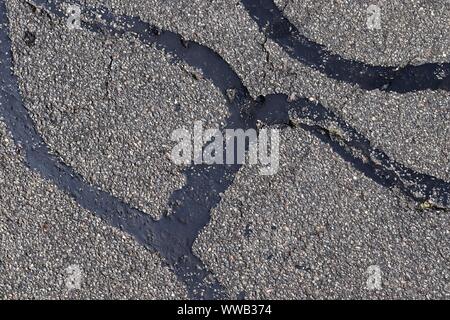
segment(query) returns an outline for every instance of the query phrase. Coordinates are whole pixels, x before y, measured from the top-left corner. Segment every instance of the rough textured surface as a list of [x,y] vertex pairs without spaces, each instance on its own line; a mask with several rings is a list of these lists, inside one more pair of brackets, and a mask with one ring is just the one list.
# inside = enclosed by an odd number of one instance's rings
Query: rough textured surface
[[[40,131],[55,153],[61,156],[65,162],[80,172],[86,179],[158,218],[164,214],[169,196],[173,191],[182,187],[184,183],[183,168],[175,166],[170,159],[172,130],[182,127],[192,129],[195,120],[203,120],[209,126],[218,126],[227,115],[224,97],[208,81],[196,80],[193,75],[194,70],[181,64],[173,65],[169,63],[170,58],[161,52],[135,42],[97,36],[85,31],[69,31],[64,23],[55,24],[42,15],[34,14],[28,5],[13,6],[10,15],[13,25],[14,57],[17,62],[16,72],[22,81],[21,86],[27,105]],[[37,37],[32,47],[28,47],[23,38],[26,31],[32,32]]]
[[[450,217],[447,211],[418,211],[417,205],[395,190],[387,190],[359,173],[330,149],[300,128],[288,127],[283,130],[280,169],[274,177],[259,176],[257,167],[243,166],[230,189],[223,194],[221,203],[212,212],[212,219],[196,241],[193,250],[224,286],[231,297],[268,298],[448,298],[450,294]],[[107,37],[84,30],[69,31],[62,20],[34,11],[23,0],[7,0],[11,25],[15,65],[23,97],[38,130],[54,152],[87,180],[158,219],[167,213],[169,195],[186,184],[182,168],[174,165],[167,156],[174,144],[170,140],[171,131],[181,127],[191,128],[195,120],[204,120],[208,126],[221,125],[228,113],[222,93],[196,71],[181,62],[173,64],[169,55],[134,40]],[[210,47],[223,57],[242,79],[253,97],[274,93],[284,93],[291,97],[306,97],[319,102],[339,115],[394,159],[417,171],[450,181],[449,107],[450,93],[442,91],[427,91],[402,94],[363,90],[334,80],[292,59],[275,43],[265,38],[239,1],[87,0],[86,5],[105,5],[114,12],[132,15]],[[183,298],[186,294],[184,286],[158,256],[137,245],[133,239],[94,217],[57,188],[24,166],[20,149],[12,144],[7,128],[0,122],[0,298]],[[382,65],[449,61],[449,1],[382,1],[382,30],[369,32],[366,27],[366,9],[371,1],[275,0],[292,22],[310,39],[347,58]],[[84,274],[81,290],[67,291],[66,267],[79,265]],[[367,268],[377,265],[382,272],[382,290],[367,290]]]
[[[448,251],[450,218],[447,214],[425,214],[417,211],[413,203],[408,202],[394,191],[387,191],[353,170],[345,163],[334,155],[330,148],[304,132],[289,128],[283,132],[279,173],[271,178],[259,176],[255,168],[246,167],[238,175],[233,186],[226,193],[219,207],[213,211],[212,223],[202,232],[195,245],[195,251],[219,277],[233,295],[244,293],[247,298],[281,299],[417,298],[445,298],[445,286],[450,279],[450,270],[447,263],[450,252]],[[382,273],[382,290],[376,291],[367,290],[367,267],[378,265]]]
[[[1,194],[0,219],[0,299],[7,299],[149,299],[174,299],[187,297],[183,286],[164,264],[157,254],[152,253],[139,246],[132,238],[108,226],[81,208],[54,186],[44,181],[35,173],[31,172],[23,165],[19,149],[14,146],[2,123],[0,129],[0,172]],[[65,270],[71,266],[78,266],[81,271],[81,288],[70,290],[65,283],[70,280],[70,274]]]
[[[350,123],[369,138],[373,144],[380,147],[397,160],[419,171],[445,179],[450,179],[448,134],[449,94],[441,91],[409,93],[404,95],[376,91],[368,92],[328,78],[324,75],[292,59],[277,45],[263,35],[240,3],[220,0],[208,1],[153,1],[91,1],[109,6],[116,12],[137,15],[163,28],[176,31],[185,37],[206,45],[218,52],[232,66],[255,97],[272,93],[284,93],[288,95],[311,97],[339,113]],[[374,64],[402,66],[408,63],[447,62],[450,56],[448,29],[450,25],[448,2],[438,1],[430,3],[418,0],[407,4],[382,2],[382,32],[368,30],[366,24],[368,2],[342,1],[325,1],[293,1],[286,6],[286,14],[297,27],[313,40],[343,56]],[[373,44],[380,39],[386,38],[383,51]],[[279,7],[283,8],[287,3],[279,0]],[[399,21],[398,12],[403,13]],[[225,20],[222,12],[227,12]],[[415,14],[420,9],[421,15]]]
[[[342,0],[327,1],[301,0],[276,0],[277,5],[284,10],[287,17],[309,38],[324,45],[330,50],[349,58],[363,61],[376,65],[388,65],[401,66],[409,63],[418,64],[429,62],[448,62],[450,55],[449,49],[450,45],[450,4],[447,0],[422,1],[376,1],[366,0],[362,1]],[[380,9],[381,29],[367,29],[367,19],[374,14],[367,10],[372,5],[377,5]]]

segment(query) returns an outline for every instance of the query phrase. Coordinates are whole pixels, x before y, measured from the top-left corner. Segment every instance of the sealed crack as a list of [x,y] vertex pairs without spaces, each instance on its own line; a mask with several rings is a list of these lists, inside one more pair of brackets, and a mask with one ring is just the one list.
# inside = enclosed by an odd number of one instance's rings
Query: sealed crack
[[[283,10],[280,10],[272,0],[241,0],[241,2],[258,25],[261,31],[283,48],[289,56],[333,79],[356,85],[366,90],[373,90],[378,89],[383,91],[403,93],[430,89],[450,91],[450,63],[427,63],[420,65],[409,65],[402,67],[387,67],[370,65],[357,61],[349,60],[326,50],[324,46],[316,43],[305,37],[283,14]],[[446,75],[443,79],[440,75],[444,70]]]
[[[17,79],[12,72],[11,42],[7,32],[6,3],[2,0],[0,4],[1,43],[5,50],[1,51],[1,60],[0,72],[2,80],[0,99],[1,112],[16,144],[24,146],[26,166],[39,172],[42,177],[51,181],[62,190],[74,198],[78,204],[92,212],[110,225],[128,233],[147,249],[158,252],[187,288],[191,298],[198,299],[225,298],[225,292],[197,257],[193,255],[191,247],[198,233],[209,221],[209,212],[220,200],[220,195],[230,185],[239,166],[192,166],[186,169],[187,185],[172,195],[170,202],[172,215],[155,221],[149,215],[134,208],[96,186],[89,184],[75,171],[49,152],[49,148],[35,128],[18,90]],[[234,71],[213,51],[196,43],[189,41],[183,45],[180,36],[169,31],[152,32],[155,28],[135,17],[115,16],[103,9],[84,9],[84,13],[87,18],[81,25],[85,30],[117,37],[128,35],[133,35],[145,44],[153,44],[156,48],[172,55],[174,62],[181,60],[202,71],[203,76],[220,88],[224,95],[229,88],[236,89],[236,95],[229,107],[231,115],[227,121],[227,128],[244,128],[248,125],[241,120],[239,108],[250,99],[247,91]],[[57,17],[65,19],[65,12],[56,2],[36,1],[38,5]]]
[[[136,241],[148,249],[158,251],[173,271],[186,285],[191,298],[200,299],[225,298],[227,293],[206,269],[201,260],[192,253],[192,246],[200,230],[209,222],[210,212],[221,200],[221,195],[232,183],[241,165],[192,165],[184,171],[188,181],[183,188],[174,192],[169,200],[169,207],[173,214],[158,221],[95,186],[89,184],[71,168],[52,155],[33,123],[20,95],[16,77],[12,73],[11,42],[8,36],[5,0],[0,0],[0,42],[2,46],[0,71],[1,79],[0,110],[16,144],[24,147],[26,164],[70,195],[83,207],[89,210],[112,226],[118,228],[134,237]],[[389,158],[383,151],[373,147],[369,141],[334,113],[315,101],[278,94],[253,99],[237,74],[217,53],[206,47],[183,39],[176,33],[160,30],[136,17],[114,15],[105,8],[85,8],[82,23],[83,28],[92,32],[117,37],[132,35],[145,44],[150,44],[174,56],[174,61],[181,60],[202,72],[202,76],[219,88],[229,103],[230,115],[222,129],[241,129],[258,128],[260,124],[294,126],[304,129],[331,146],[333,150],[356,169],[384,187],[398,189],[407,197],[422,204],[424,210],[449,206],[450,184],[442,180],[416,172]],[[48,2],[44,0],[35,0],[36,4],[43,7],[56,17],[65,18],[65,13],[57,2]],[[282,27],[286,27],[285,20],[281,20]]]
[[417,172],[392,159],[381,150],[372,146],[370,141],[348,124],[340,117],[320,104],[304,99],[290,101],[286,95],[277,94],[266,97],[263,103],[253,110],[252,118],[267,124],[283,124],[301,128],[309,132],[331,146],[333,150],[356,169],[379,184],[390,189],[397,188],[405,196],[418,203],[433,203],[424,209],[450,208],[450,183],[438,178]]

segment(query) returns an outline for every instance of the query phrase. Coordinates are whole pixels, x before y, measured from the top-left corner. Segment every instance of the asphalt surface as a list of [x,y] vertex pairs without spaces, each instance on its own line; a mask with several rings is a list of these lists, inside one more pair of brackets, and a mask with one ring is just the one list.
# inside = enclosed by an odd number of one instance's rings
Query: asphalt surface
[[[397,188],[384,186],[367,176],[315,135],[294,124],[303,120],[290,115],[291,125],[282,127],[279,172],[273,176],[260,176],[256,166],[243,166],[211,212],[211,220],[196,237],[192,250],[228,297],[292,299],[367,298],[450,298],[450,218],[447,203],[438,203],[439,208],[419,210],[425,204],[408,197]],[[172,147],[171,133],[180,127],[192,128],[195,121],[203,120],[208,127],[225,126],[230,115],[226,95],[196,67],[130,35],[116,37],[87,30],[68,30],[64,20],[20,0],[6,0],[14,67],[23,101],[38,131],[53,154],[82,176],[84,180],[158,221],[175,215],[169,201],[175,191],[187,185],[186,166],[176,166],[169,158]],[[169,299],[190,297],[191,290],[165,253],[146,249],[124,230],[114,228],[91,212],[69,194],[28,166],[22,148],[15,144],[3,118],[0,123],[0,298],[120,298]],[[417,172],[450,182],[449,91],[429,90],[398,93],[379,90],[368,91],[334,79],[290,57],[283,48],[260,30],[240,1],[202,1],[95,1],[85,1],[86,7],[103,5],[114,13],[136,17],[214,50],[239,76],[252,98],[272,94],[286,94],[291,100],[304,97],[329,109],[396,161]],[[368,1],[288,1],[276,0],[276,4],[303,35],[347,59],[383,66],[402,66],[449,62],[450,6],[448,1],[379,2],[382,12],[382,30],[367,30],[366,23]],[[76,265],[82,270],[81,288],[68,289],[66,268]],[[369,266],[377,266],[381,271],[381,287],[374,291],[367,287]]]

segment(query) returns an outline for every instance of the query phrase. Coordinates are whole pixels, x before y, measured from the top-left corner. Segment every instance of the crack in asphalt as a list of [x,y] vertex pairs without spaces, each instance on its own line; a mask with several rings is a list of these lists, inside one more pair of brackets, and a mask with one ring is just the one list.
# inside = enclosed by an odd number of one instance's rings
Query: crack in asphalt
[[438,178],[417,172],[390,158],[385,152],[372,146],[370,141],[347,123],[339,116],[319,103],[310,101],[304,98],[292,101],[284,94],[275,94],[264,97],[264,102],[257,109],[253,110],[252,117],[267,125],[282,125],[301,128],[309,132],[331,147],[338,155],[367,177],[384,187],[398,190],[405,196],[412,200],[421,204],[424,209],[447,210],[450,206],[449,200],[450,190],[450,183]]
[[[357,61],[350,60],[329,51],[322,45],[314,42],[302,34],[283,14],[273,0],[240,0],[243,5],[264,34],[283,48],[289,56],[333,79],[355,85],[366,90],[373,90],[378,89],[382,91],[403,93],[426,90],[428,89],[450,91],[450,63],[428,63],[420,65],[407,65],[403,67],[392,67],[376,66]],[[439,75],[447,75],[443,78]]]
[[[19,91],[17,78],[14,74],[10,40],[8,33],[5,0],[0,0],[0,74],[1,78],[0,95],[0,111],[16,145],[21,146],[25,152],[25,160],[28,167],[38,172],[43,178],[52,182],[69,195],[81,206],[90,211],[108,224],[129,234],[147,249],[157,251],[165,260],[168,266],[186,286],[191,299],[219,299],[227,297],[226,291],[206,268],[203,263],[192,251],[192,246],[199,233],[210,222],[210,211],[221,201],[221,196],[232,183],[241,165],[191,165],[184,172],[188,180],[185,186],[172,194],[168,203],[173,214],[156,220],[97,187],[88,183],[77,173],[50,152],[49,148],[32,122]],[[113,14],[105,8],[84,8],[83,13],[82,28],[95,33],[100,33],[113,37],[132,35],[145,44],[150,44],[173,55],[175,61],[182,61],[200,70],[203,77],[211,81],[227,99],[230,115],[222,129],[257,129],[260,122],[270,125],[280,124],[302,128],[331,146],[334,151],[357,170],[384,187],[399,189],[408,198],[422,203],[429,202],[447,208],[450,189],[449,183],[437,178],[416,172],[391,159],[382,151],[371,146],[370,141],[332,112],[320,104],[301,98],[293,101],[283,94],[275,94],[253,99],[239,77],[228,63],[219,55],[207,47],[192,41],[185,40],[178,34],[160,29],[135,17]],[[58,1],[34,0],[30,5],[43,9],[59,18],[67,18]],[[330,130],[331,122],[338,127]],[[434,209],[431,205],[424,209]],[[302,120],[296,124],[296,118]]]
[[109,58],[109,62],[107,68],[107,73],[105,83],[105,99],[110,99],[110,83],[112,80],[112,69],[114,61],[114,58],[112,54]]
[[[146,248],[159,252],[169,266],[186,286],[190,297],[196,299],[217,299],[226,297],[225,291],[203,264],[192,252],[192,245],[201,229],[208,223],[210,210],[220,201],[220,194],[227,189],[241,165],[223,166],[192,165],[185,170],[187,181],[185,187],[173,193],[169,201],[173,214],[156,221],[149,215],[134,208],[96,186],[90,185],[81,176],[55,156],[51,154],[47,145],[36,129],[20,96],[17,79],[13,72],[13,65],[10,40],[7,30],[7,20],[5,0],[0,0],[0,39],[2,48],[0,71],[1,79],[0,110],[16,144],[24,148],[27,166],[39,172],[42,177],[53,182],[62,190],[71,196],[84,208],[90,211],[110,225],[128,233]],[[191,41],[185,41],[177,34],[159,29],[134,17],[114,16],[104,9],[85,10],[83,16],[91,20],[82,22],[82,27],[87,30],[112,36],[122,36],[126,34],[132,34],[145,44],[154,44],[156,48],[172,54],[175,60],[181,60],[201,70],[204,76],[221,89],[223,94],[227,97],[227,90],[233,89],[235,93],[233,100],[228,104],[231,115],[226,121],[227,125],[222,129],[249,128],[240,115],[241,106],[251,101],[248,91],[242,84],[239,78],[224,60],[216,53],[210,49]],[[37,0],[33,4],[60,18],[66,18],[64,10],[55,2]],[[102,21],[98,23],[99,16]]]

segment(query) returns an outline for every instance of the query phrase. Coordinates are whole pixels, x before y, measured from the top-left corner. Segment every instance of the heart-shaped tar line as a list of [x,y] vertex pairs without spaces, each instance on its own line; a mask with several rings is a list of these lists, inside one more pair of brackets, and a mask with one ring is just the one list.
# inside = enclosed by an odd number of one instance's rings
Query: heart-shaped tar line
[[[81,31],[65,30],[66,10],[58,1],[35,0],[35,5],[27,2],[28,9],[38,20],[32,33],[29,29],[21,41],[18,59],[29,59],[27,66],[15,66],[19,76],[34,74],[33,83],[23,83],[24,100],[20,95],[18,82],[13,70],[5,0],[0,0],[0,76],[0,112],[16,143],[23,151],[27,165],[71,196],[83,207],[113,226],[129,234],[148,249],[158,251],[181,281],[185,283],[191,298],[210,299],[227,297],[225,291],[190,249],[200,230],[209,222],[211,209],[219,203],[222,194],[231,184],[241,165],[192,165],[180,168],[171,167],[169,159],[164,159],[167,150],[164,145],[175,127],[197,120],[197,114],[211,124],[220,123],[220,129],[258,129],[257,124],[298,127],[311,133],[327,144],[356,169],[383,186],[396,189],[420,204],[429,203],[429,207],[447,209],[450,186],[446,181],[416,172],[391,159],[381,150],[373,148],[368,140],[338,116],[320,104],[302,98],[292,101],[281,93],[253,99],[237,74],[216,52],[192,41],[186,41],[173,32],[160,30],[138,18],[112,14],[105,8],[83,8]],[[139,181],[140,175],[133,176],[133,172],[149,165],[147,177],[157,174],[147,187],[161,190],[154,205],[133,197],[133,181],[126,181],[130,176]],[[47,43],[48,56],[33,57],[33,47],[38,45],[35,32],[46,30],[38,35],[42,43]],[[12,22],[11,30],[25,28]],[[149,68],[161,71],[156,74],[148,74]],[[113,188],[117,184],[123,184],[125,188]],[[69,58],[78,54],[82,59]],[[82,38],[88,43],[79,43]]]

